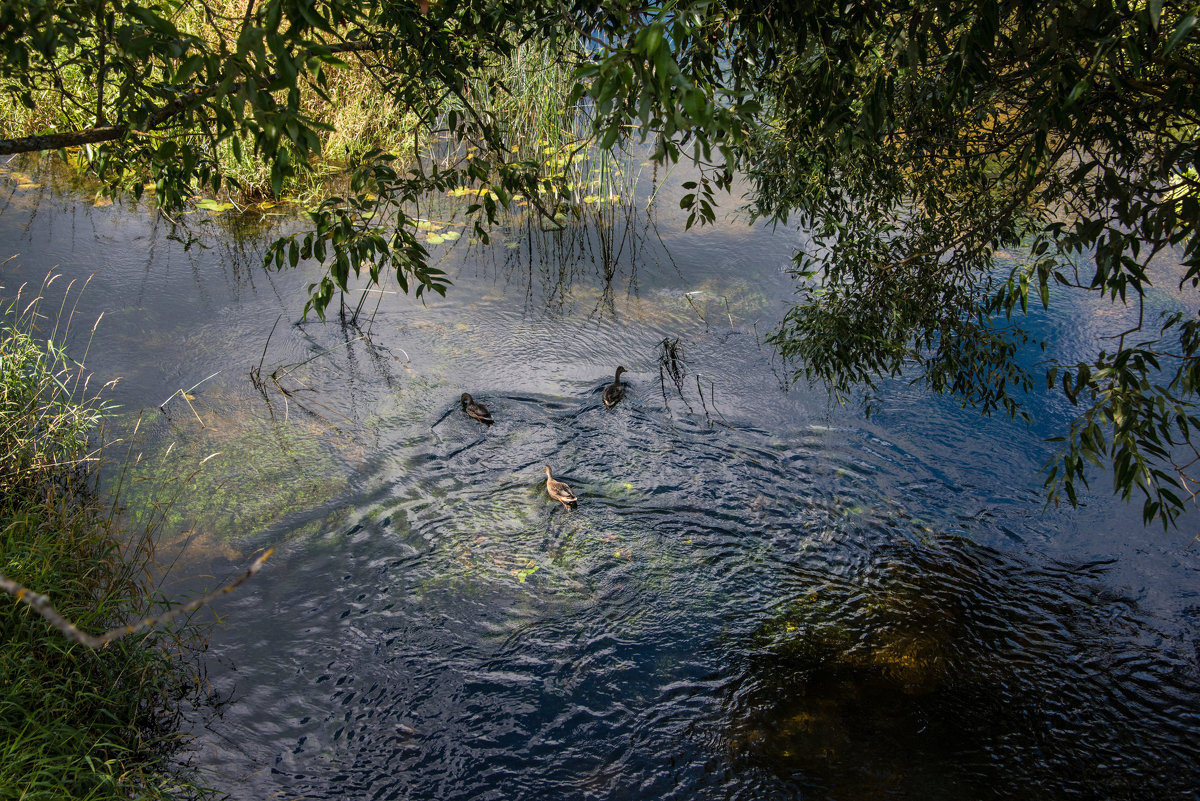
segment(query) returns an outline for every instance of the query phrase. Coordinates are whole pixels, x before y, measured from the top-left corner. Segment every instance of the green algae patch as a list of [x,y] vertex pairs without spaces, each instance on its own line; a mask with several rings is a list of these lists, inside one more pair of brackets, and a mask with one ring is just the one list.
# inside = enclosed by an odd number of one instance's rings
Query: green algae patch
[[[336,453],[337,446],[350,447],[323,423],[304,416],[285,421],[223,413],[207,409],[202,415],[205,427],[181,419],[181,425],[166,425],[151,434],[158,455],[143,455],[128,469],[126,499],[133,515],[163,515],[165,537],[200,533],[200,541],[218,549],[247,540],[289,518],[294,523],[333,502],[349,485]],[[308,527],[288,526],[295,538]]]

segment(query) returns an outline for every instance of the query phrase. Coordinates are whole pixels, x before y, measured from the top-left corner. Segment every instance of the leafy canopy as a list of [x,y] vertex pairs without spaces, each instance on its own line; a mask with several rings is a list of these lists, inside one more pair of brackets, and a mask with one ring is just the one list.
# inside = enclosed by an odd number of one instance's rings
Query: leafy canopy
[[[308,305],[321,313],[354,273],[377,281],[387,269],[405,290],[445,292],[447,279],[430,265],[404,208],[427,192],[469,185],[490,188],[474,209],[478,237],[517,191],[537,199],[541,165],[512,157],[505,122],[472,100],[510,91],[487,67],[489,60],[531,40],[552,42],[578,67],[574,98],[588,111],[599,146],[608,147],[633,131],[654,141],[659,160],[694,159],[701,173],[684,202],[697,222],[715,217],[715,196],[739,169],[752,179],[751,208],[761,218],[799,221],[812,236],[795,261],[802,296],[773,338],[798,371],[843,397],[865,387],[868,402],[878,378],[902,374],[981,410],[1026,418],[1025,393],[1044,379],[1076,412],[1046,475],[1051,498],[1075,502],[1089,462],[1111,469],[1118,493],[1143,495],[1145,518],[1170,524],[1194,498],[1200,321],[1188,312],[1150,319],[1143,304],[1155,284],[1193,291],[1199,279],[1197,137],[1200,78],[1197,8],[1161,0],[1033,0],[673,3],[329,0],[248,0],[230,17],[202,5],[216,36],[185,34],[175,23],[185,4],[177,0],[4,0],[0,6],[0,78],[7,93],[31,105],[47,94],[58,99],[73,130],[0,143],[0,153],[83,146],[91,169],[113,188],[152,179],[163,206],[180,206],[199,185],[218,191],[228,178],[216,156],[226,144],[268,166],[275,189],[319,154],[323,124],[304,113],[303,95],[324,92],[330,72],[352,57],[368,63],[377,91],[416,114],[431,137],[480,147],[481,158],[442,165],[426,162],[400,166],[389,153],[371,153],[354,164],[347,197],[330,198],[312,213],[311,230],[277,242],[267,256],[276,266],[316,257],[329,267]],[[1088,293],[1137,308],[1139,323],[1114,339],[1097,340],[1085,360],[1023,367],[1019,355],[1034,346],[1025,314],[1068,292]],[[1028,254],[1014,270],[1001,269],[996,254],[1009,249]]]
[[[900,372],[977,409],[1028,418],[1024,393],[1042,380],[1059,389],[1076,411],[1059,453],[1046,467],[1050,496],[1075,502],[1088,462],[1111,467],[1118,493],[1143,492],[1145,519],[1170,523],[1195,496],[1197,352],[1199,318],[1188,311],[1148,318],[1145,295],[1157,284],[1193,292],[1200,278],[1197,121],[1200,108],[1200,50],[1195,37],[1197,10],[1168,3],[1076,2],[910,2],[903,0],[804,13],[791,20],[792,46],[779,67],[763,73],[763,87],[774,103],[772,124],[741,162],[756,180],[755,212],[780,221],[796,214],[814,237],[796,262],[806,298],[791,311],[774,341],[811,376],[841,393]],[[1091,293],[1138,309],[1138,324],[1113,338],[1097,340],[1088,360],[1062,365],[1048,355],[1034,368],[1023,368],[1017,356],[1033,346],[1025,318],[1030,301],[1045,307],[1066,292]],[[1015,270],[999,270],[996,254],[1010,248],[1029,254]]]

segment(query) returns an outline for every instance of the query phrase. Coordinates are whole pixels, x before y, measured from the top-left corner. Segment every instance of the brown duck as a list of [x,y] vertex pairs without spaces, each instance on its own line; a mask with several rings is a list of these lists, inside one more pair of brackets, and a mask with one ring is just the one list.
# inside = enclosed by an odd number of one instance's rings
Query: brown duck
[[567,484],[553,478],[550,466],[546,465],[544,468],[547,477],[546,484],[547,491],[550,497],[562,503],[565,507],[569,508],[578,501],[575,495]]
[[613,408],[624,396],[624,386],[620,380],[621,374],[628,371],[622,366],[618,366],[615,373],[614,382],[605,387],[602,396],[602,402],[606,408]]
[[494,421],[490,412],[486,406],[475,401],[469,393],[462,393],[460,400],[464,410],[469,417],[490,426]]

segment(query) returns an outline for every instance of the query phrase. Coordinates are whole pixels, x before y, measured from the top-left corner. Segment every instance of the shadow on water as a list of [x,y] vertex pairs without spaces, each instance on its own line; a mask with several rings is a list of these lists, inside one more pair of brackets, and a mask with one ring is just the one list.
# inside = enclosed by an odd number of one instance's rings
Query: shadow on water
[[1048,798],[1164,799],[1190,797],[1200,780],[1194,731],[1200,717],[1194,637],[1171,636],[1141,613],[1136,602],[1106,585],[1108,562],[1035,564],[957,537],[883,545],[851,565],[844,550],[830,551],[793,568],[787,582],[790,601],[776,608],[738,661],[743,671],[730,686],[728,747],[736,770],[783,780],[803,797]]
[[[1145,613],[1133,596],[1113,589],[1111,558],[1078,563],[1011,555],[974,541],[1002,541],[1014,525],[1031,541],[1044,520],[958,516],[959,488],[945,483],[917,457],[864,432],[796,428],[779,437],[751,428],[710,428],[663,414],[654,385],[605,412],[594,393],[571,397],[511,393],[490,398],[497,423],[485,429],[447,402],[423,434],[396,443],[364,470],[384,480],[349,523],[283,555],[270,587],[254,586],[228,612],[247,632],[219,651],[238,666],[220,673],[216,685],[244,700],[213,728],[238,744],[214,752],[238,780],[238,796],[506,798],[1014,798],[1174,798],[1198,780],[1196,631]],[[539,467],[549,454],[581,499],[569,512],[545,498]],[[930,494],[918,518],[901,498],[918,485]]]
[[[319,265],[265,273],[255,263],[268,229],[252,226],[252,239],[223,240],[202,214],[176,227],[132,209],[93,208],[62,196],[8,204],[0,228],[23,256],[0,270],[5,286],[49,265],[86,276],[97,310],[111,310],[89,362],[104,380],[122,374],[118,402],[152,410],[140,480],[196,472],[173,514],[205,544],[189,564],[214,584],[258,547],[280,546],[264,572],[221,604],[208,665],[214,692],[230,703],[195,713],[196,761],[231,798],[645,799],[888,798],[1180,798],[1200,784],[1200,692],[1196,665],[1198,556],[1141,528],[1137,513],[1098,493],[1080,511],[1041,510],[1036,469],[1047,456],[1039,432],[976,416],[894,381],[878,419],[830,409],[822,393],[785,385],[777,359],[761,343],[790,298],[789,257],[799,234],[720,225],[683,235],[677,187],[651,183],[620,203],[587,203],[580,223],[551,230],[522,212],[486,246],[465,234],[462,198],[433,198],[422,211],[433,251],[454,282],[447,298],[421,303],[390,288],[349,299],[344,323],[296,319]],[[546,497],[544,463],[580,497],[572,511]],[[600,396],[618,364],[627,366],[625,399],[607,411]],[[462,413],[462,391],[489,406],[496,423],[486,427]]]

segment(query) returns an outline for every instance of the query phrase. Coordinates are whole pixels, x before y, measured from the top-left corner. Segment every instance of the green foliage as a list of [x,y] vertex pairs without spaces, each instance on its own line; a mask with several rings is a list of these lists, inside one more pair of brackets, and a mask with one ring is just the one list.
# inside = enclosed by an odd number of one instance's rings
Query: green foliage
[[[79,378],[81,368],[51,341],[39,345],[32,332],[41,319],[37,303],[8,308],[0,328],[0,539],[0,573],[22,585],[50,595],[57,609],[86,631],[101,631],[143,614],[154,604],[142,577],[149,560],[148,539],[132,537],[120,527],[111,504],[93,494],[86,474],[93,458],[87,443],[105,407]],[[160,632],[117,641],[98,652],[70,642],[26,606],[4,594],[0,604],[0,799],[108,799],[192,797],[198,790],[168,773],[168,756],[176,745],[175,722],[169,706],[195,676],[179,662],[177,635]],[[49,333],[67,336],[55,326]]]
[[[1023,394],[1041,380],[1016,360],[1032,343],[1026,321],[1031,295],[1036,309],[1069,292],[1094,294],[1138,308],[1139,324],[1118,337],[1097,343],[1093,360],[1073,365],[1046,360],[1036,369],[1079,410],[1059,456],[1046,466],[1050,498],[1076,501],[1087,463],[1111,468],[1119,494],[1144,493],[1144,518],[1169,524],[1181,513],[1195,486],[1193,436],[1200,428],[1195,411],[1196,323],[1179,314],[1159,322],[1145,320],[1145,295],[1158,282],[1194,288],[1200,281],[1200,205],[1192,169],[1198,156],[1196,107],[1200,96],[1200,48],[1194,36],[1194,11],[1176,4],[986,2],[929,4],[903,1],[798,11],[786,57],[762,76],[776,114],[742,162],[755,181],[754,210],[771,220],[798,217],[813,235],[796,262],[804,301],[790,312],[774,341],[800,365],[800,373],[844,395],[882,375],[901,375],[957,397],[967,406],[1027,418]],[[1180,253],[1183,271],[1155,276],[1155,256]],[[994,259],[1003,248],[1029,254],[1007,276]],[[1076,266],[1090,259],[1090,275]]]
[[83,405],[73,401],[81,378],[78,367],[53,340],[40,344],[16,323],[0,326],[0,498],[16,499],[26,492],[35,490],[55,470],[71,470],[86,461],[88,436],[104,413],[101,404]]
[[[658,161],[693,160],[701,172],[682,202],[691,223],[714,220],[716,197],[739,169],[752,179],[751,209],[759,218],[800,222],[812,235],[796,261],[802,296],[773,339],[801,375],[825,383],[839,397],[872,387],[880,376],[904,375],[983,411],[1025,418],[1024,395],[1045,375],[1079,411],[1059,458],[1047,467],[1051,499],[1075,500],[1088,462],[1112,468],[1118,493],[1145,492],[1145,517],[1170,524],[1192,496],[1196,339],[1190,319],[1146,320],[1082,363],[1021,368],[1016,356],[1035,344],[1027,330],[1029,299],[1048,307],[1054,290],[1090,293],[1139,307],[1157,282],[1154,256],[1179,251],[1184,271],[1165,280],[1193,289],[1200,284],[1200,183],[1197,179],[1200,72],[1197,9],[1175,2],[983,0],[764,3],[492,2],[442,3],[335,0],[320,4],[264,0],[228,13],[203,12],[218,36],[201,36],[179,27],[182,0],[148,0],[143,5],[70,0],[0,5],[0,83],[9,97],[27,105],[54,95],[81,131],[0,143],[0,153],[82,145],[92,170],[110,185],[140,192],[149,173],[164,207],[183,205],[199,186],[218,193],[231,178],[216,155],[225,150],[266,170],[275,195],[319,157],[324,130],[305,98],[329,99],[330,76],[355,57],[368,69],[372,91],[413,119],[415,163],[399,167],[392,152],[378,148],[355,158],[346,190],[312,212],[310,229],[275,243],[266,258],[277,267],[318,258],[330,271],[312,286],[308,309],[321,313],[354,276],[377,282],[387,273],[418,295],[446,292],[447,278],[429,265],[411,210],[432,191],[481,190],[470,210],[479,240],[518,193],[548,218],[558,210],[542,200],[554,183],[539,157],[509,140],[531,86],[522,48],[544,44],[550,69],[575,75],[565,103],[588,117],[601,151],[631,135],[653,141]],[[1029,254],[1007,276],[995,257],[1004,248]]]
[[[0,749],[0,798],[89,799],[171,798],[188,791],[168,773],[168,757],[177,741],[168,704],[183,691],[188,670],[171,656],[162,634],[116,641],[99,653],[66,641],[59,632],[7,596],[0,611]],[[145,610],[146,599],[136,572],[117,547],[102,510],[59,498],[57,506],[44,499],[8,510],[0,534],[0,570],[22,584],[49,590],[58,609],[90,631],[101,631]]]

